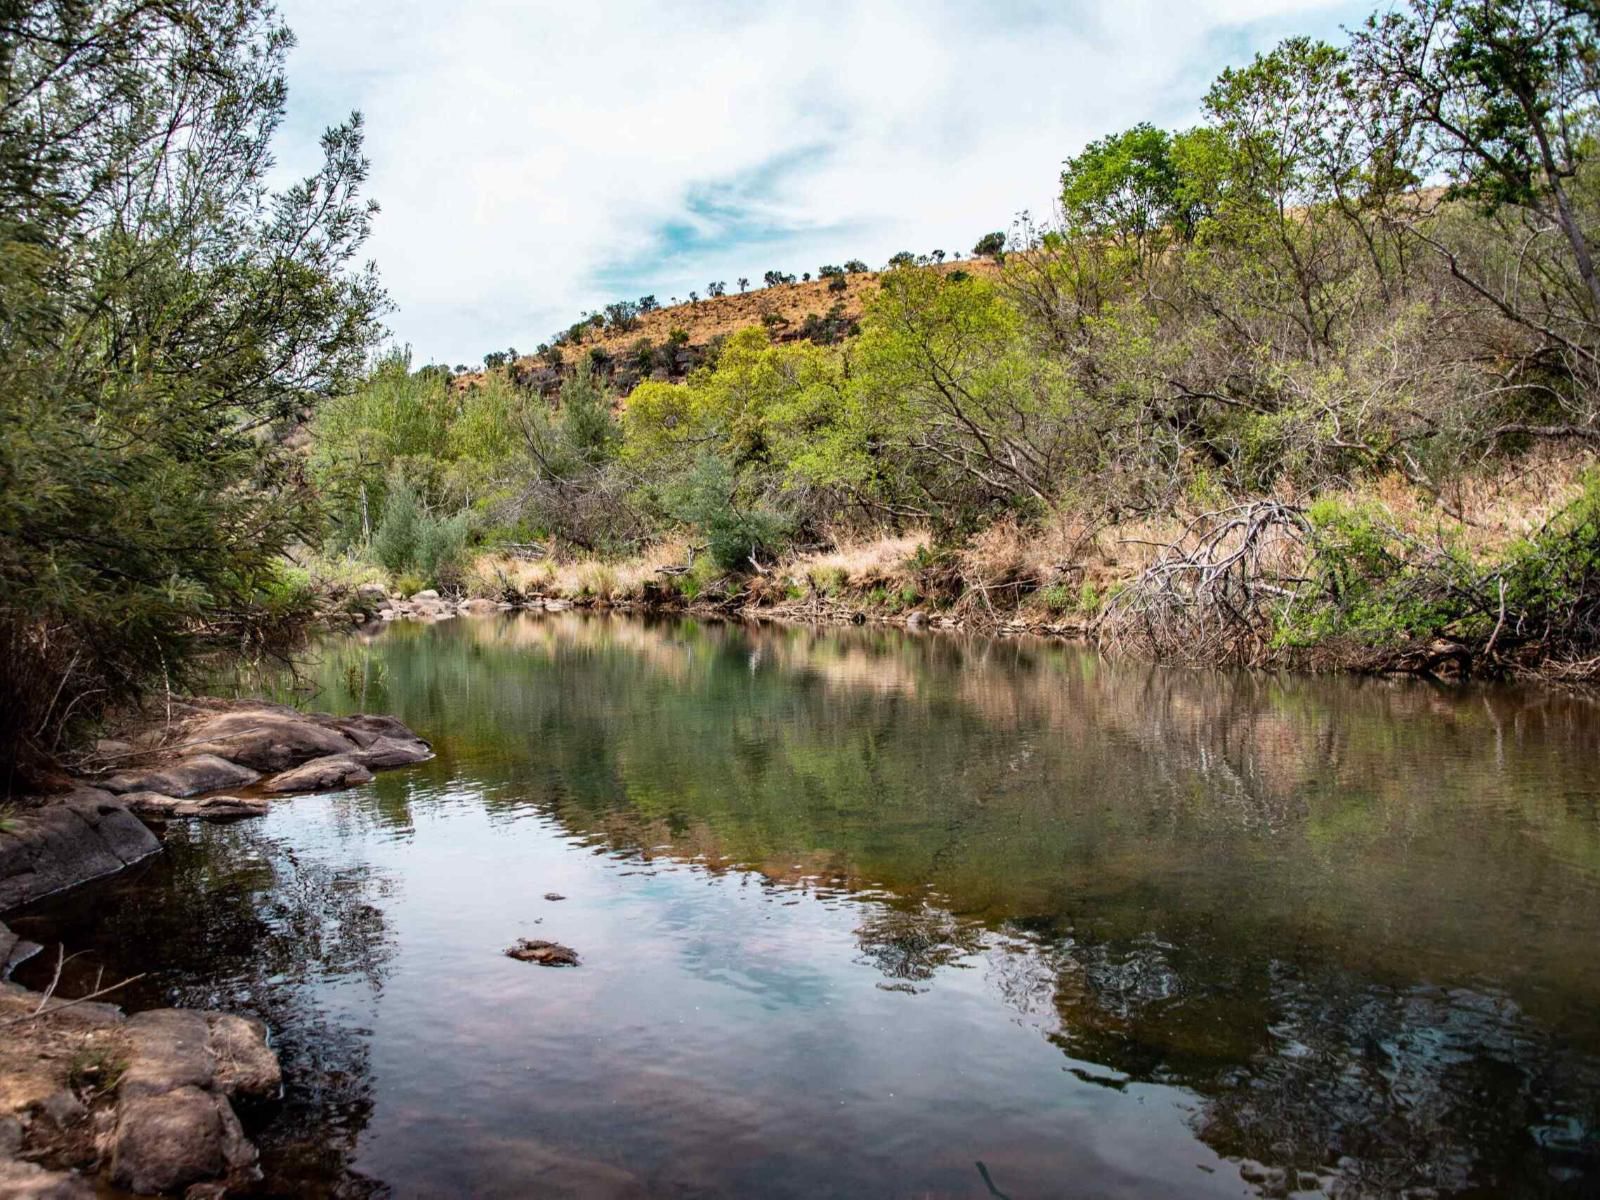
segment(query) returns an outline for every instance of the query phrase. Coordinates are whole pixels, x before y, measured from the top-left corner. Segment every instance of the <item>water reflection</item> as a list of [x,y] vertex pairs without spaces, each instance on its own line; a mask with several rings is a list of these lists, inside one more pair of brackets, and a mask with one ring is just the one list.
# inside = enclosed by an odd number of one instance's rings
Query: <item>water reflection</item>
[[[128,872],[7,919],[40,942],[58,941],[83,955],[66,963],[59,994],[67,996],[91,993],[102,970],[107,981],[143,975],[114,997],[129,1010],[175,1005],[251,1013],[267,1020],[284,1067],[287,1094],[275,1111],[252,1114],[272,1192],[285,1195],[365,1196],[384,1189],[349,1168],[349,1159],[375,1105],[367,1045],[362,1033],[382,991],[394,943],[382,909],[392,885],[349,851],[349,821],[332,812],[328,837],[304,836],[297,843],[261,836],[252,824],[170,827],[165,854]],[[42,956],[16,972],[19,981],[39,988],[47,985],[54,963]]]
[[[112,885],[117,903],[42,910],[38,926],[128,958],[161,941],[163,998],[268,1010],[305,1077],[274,1137],[329,1147],[295,1186],[346,1186],[364,1170],[402,1190],[516,1194],[531,1178],[609,1194],[1059,1194],[1063,1178],[1087,1194],[1292,1194],[1588,1194],[1600,1177],[1600,713],[1582,695],[1153,670],[1040,644],[558,615],[395,628],[326,644],[305,673],[319,707],[392,710],[436,740],[437,760],[331,802],[295,801],[256,831],[181,834],[170,865]],[[502,973],[495,947],[555,920],[585,939],[586,967],[556,982]],[[552,878],[576,898],[557,911],[536,904]]]

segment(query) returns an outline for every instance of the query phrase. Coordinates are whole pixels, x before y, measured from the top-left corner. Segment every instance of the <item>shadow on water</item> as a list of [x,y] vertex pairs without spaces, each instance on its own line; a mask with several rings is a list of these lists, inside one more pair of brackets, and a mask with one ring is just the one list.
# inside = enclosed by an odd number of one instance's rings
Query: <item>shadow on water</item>
[[[129,1005],[177,1002],[258,1012],[279,1032],[291,1093],[263,1131],[268,1190],[479,1194],[878,1195],[1087,1195],[1286,1194],[1585,1195],[1600,1178],[1600,712],[1588,698],[1553,692],[1154,670],[1035,643],[563,615],[395,628],[325,643],[305,672],[320,708],[392,711],[435,740],[437,759],[342,796],[292,801],[256,825],[174,829],[165,862],[24,914],[19,929],[88,949],[79,970],[150,970]],[[554,978],[498,957],[513,935],[556,926],[585,953],[585,968]]]

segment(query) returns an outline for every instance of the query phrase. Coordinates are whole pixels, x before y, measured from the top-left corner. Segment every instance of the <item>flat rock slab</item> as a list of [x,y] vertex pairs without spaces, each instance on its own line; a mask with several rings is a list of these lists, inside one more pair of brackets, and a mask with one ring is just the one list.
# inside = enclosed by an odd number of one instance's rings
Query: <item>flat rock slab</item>
[[349,752],[359,747],[338,729],[326,726],[301,714],[290,715],[270,710],[253,709],[203,718],[186,730],[186,735],[196,740],[193,751],[217,756],[263,773],[280,772],[312,759]]
[[157,851],[161,845],[152,832],[122,804],[107,792],[86,788],[73,792],[60,801],[13,813],[0,830],[0,912],[120,869]]
[[580,965],[577,952],[571,948],[554,942],[540,939],[521,939],[505,951],[506,955],[520,961],[531,962],[537,965],[556,967]]
[[336,755],[310,761],[273,777],[263,786],[269,791],[276,793],[308,792],[343,788],[371,782],[372,772],[352,755]]
[[121,797],[131,811],[141,816],[162,819],[196,818],[210,820],[226,820],[264,816],[268,810],[268,801],[260,798],[242,798],[226,795],[218,795],[189,799],[181,799],[152,792],[131,792]]
[[180,798],[231,788],[243,787],[258,781],[260,772],[210,753],[199,753],[153,769],[122,772],[105,779],[103,787],[112,793],[150,792]]

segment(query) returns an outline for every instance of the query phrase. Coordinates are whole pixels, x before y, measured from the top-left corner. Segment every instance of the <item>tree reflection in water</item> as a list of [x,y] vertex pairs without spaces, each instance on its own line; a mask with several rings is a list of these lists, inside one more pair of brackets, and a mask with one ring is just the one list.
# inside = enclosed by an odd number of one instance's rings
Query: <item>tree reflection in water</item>
[[[1600,1173],[1600,791],[1594,784],[1600,720],[1590,700],[1550,693],[1150,670],[1038,644],[562,616],[391,629],[375,640],[331,643],[311,668],[324,708],[354,709],[367,658],[381,660],[385,707],[434,738],[439,759],[418,770],[427,790],[389,776],[346,803],[385,838],[408,839],[420,805],[472,801],[509,835],[532,812],[576,842],[643,861],[664,857],[851,909],[851,964],[816,964],[803,996],[825,995],[829,970],[869,971],[884,988],[919,993],[978,982],[1058,1047],[1073,1079],[1127,1092],[1149,1084],[1185,1089],[1195,1134],[1266,1196],[1313,1188],[1337,1194],[1586,1194]],[[338,810],[315,855],[238,829],[180,833],[170,862],[129,881],[114,918],[81,924],[106,958],[157,964],[158,999],[258,1011],[285,1033],[292,1120],[328,1157],[305,1170],[336,1175],[374,1104],[361,1030],[393,949],[383,913],[387,883],[364,868],[357,839],[341,849]],[[766,978],[740,972],[738,931],[720,930],[677,962],[759,992]]]
[[[97,971],[115,979],[143,972],[145,976],[115,998],[130,1011],[167,1005],[216,1009],[258,1016],[269,1024],[284,1069],[285,1093],[281,1106],[248,1115],[271,1192],[286,1195],[367,1196],[386,1191],[347,1167],[374,1106],[365,1028],[379,997],[393,948],[382,907],[389,882],[375,875],[336,830],[316,846],[294,846],[260,835],[255,825],[173,825],[166,836],[167,853],[121,876],[37,905],[8,920],[19,930],[66,944],[76,954],[63,978],[62,996],[90,992]],[[42,957],[17,972],[19,982],[43,987],[49,975]]]

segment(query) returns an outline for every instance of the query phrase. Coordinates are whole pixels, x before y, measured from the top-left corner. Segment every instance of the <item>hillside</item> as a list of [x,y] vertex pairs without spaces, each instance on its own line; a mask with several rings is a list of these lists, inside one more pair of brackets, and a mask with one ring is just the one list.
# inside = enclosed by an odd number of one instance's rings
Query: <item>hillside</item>
[[[687,366],[696,365],[700,356],[692,351],[702,350],[718,338],[756,325],[769,325],[774,341],[781,344],[804,337],[808,318],[820,321],[829,317],[851,326],[861,318],[867,299],[877,291],[883,272],[867,271],[843,276],[843,290],[830,291],[830,279],[818,279],[758,288],[666,306],[638,316],[634,325],[626,330],[590,325],[579,342],[560,345],[563,367],[572,367],[580,357],[598,350],[608,360],[622,360],[645,342],[660,348],[669,345],[675,333],[681,333]],[[536,385],[553,383],[558,377],[548,357],[524,354],[516,360],[515,373]],[[993,259],[974,258],[928,268],[947,275],[959,270],[974,276],[993,277],[1000,267]],[[456,375],[456,388],[478,387],[487,374],[482,370]]]

